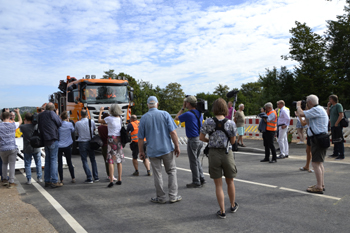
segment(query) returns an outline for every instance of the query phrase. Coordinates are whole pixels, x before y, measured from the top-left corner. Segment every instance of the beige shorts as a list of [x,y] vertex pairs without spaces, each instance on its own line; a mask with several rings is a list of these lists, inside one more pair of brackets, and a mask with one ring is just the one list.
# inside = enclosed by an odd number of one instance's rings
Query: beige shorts
[[232,150],[230,150],[228,154],[225,153],[226,149],[210,148],[209,151],[209,170],[210,178],[215,179],[222,178],[220,177],[225,176],[227,178],[235,178],[237,173],[237,170],[233,156]]

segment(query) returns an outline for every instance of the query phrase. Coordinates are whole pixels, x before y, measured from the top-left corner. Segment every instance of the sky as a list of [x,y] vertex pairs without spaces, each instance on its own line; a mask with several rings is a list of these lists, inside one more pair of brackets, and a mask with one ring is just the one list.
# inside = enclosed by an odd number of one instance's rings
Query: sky
[[80,79],[87,74],[101,78],[105,71],[112,69],[117,73],[123,72],[138,80],[149,81],[154,87],[158,85],[162,88],[172,82],[178,82],[186,94],[194,95],[201,92],[212,93],[218,84],[227,85],[230,89],[240,88],[242,84],[258,81],[259,75],[264,75],[267,68],[286,66],[292,69],[296,62],[282,60],[280,56],[288,54],[289,50],[290,29],[295,26],[295,21],[304,22],[317,33],[324,34],[327,28],[326,20],[336,20],[336,16],[344,13],[345,0],[204,0],[200,1],[182,0],[43,0],[0,0],[0,108],[6,107],[39,106],[48,101],[48,96],[58,90],[59,81],[66,79],[67,74]]

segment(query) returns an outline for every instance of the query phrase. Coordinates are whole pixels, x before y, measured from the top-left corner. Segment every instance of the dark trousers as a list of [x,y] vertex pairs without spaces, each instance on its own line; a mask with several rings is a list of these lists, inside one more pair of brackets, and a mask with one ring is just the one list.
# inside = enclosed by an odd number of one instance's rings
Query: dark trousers
[[265,150],[265,160],[269,160],[270,155],[270,151],[271,149],[272,156],[272,160],[276,160],[276,151],[273,142],[275,134],[275,131],[267,131],[263,133],[263,138]]
[[61,182],[63,179],[63,166],[62,157],[64,152],[65,158],[66,156],[67,165],[68,165],[71,177],[73,180],[75,177],[74,172],[74,168],[71,159],[71,154],[72,156],[71,150],[71,146],[70,146],[63,148],[59,148],[58,153],[58,171],[60,179]]
[[334,148],[333,153],[334,156],[339,156],[340,158],[344,158],[344,144],[343,131],[343,127],[339,126],[335,127],[334,125],[333,127],[331,127],[332,136],[332,140],[334,144]]

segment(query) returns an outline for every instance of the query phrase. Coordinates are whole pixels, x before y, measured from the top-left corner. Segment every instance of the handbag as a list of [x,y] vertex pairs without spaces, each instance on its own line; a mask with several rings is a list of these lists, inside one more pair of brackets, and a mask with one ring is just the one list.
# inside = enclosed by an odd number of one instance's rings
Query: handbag
[[90,147],[90,149],[95,150],[99,149],[103,144],[103,142],[101,138],[99,137],[101,136],[96,135],[92,136],[91,127],[91,120],[89,120],[89,125],[90,135],[91,139],[89,143]]
[[320,147],[325,149],[329,147],[330,147],[330,135],[328,133],[316,134],[318,135],[314,134],[314,133],[311,127],[310,128],[311,131],[314,136],[312,138],[312,142],[316,144]]
[[344,112],[343,117],[339,124],[341,127],[348,127],[349,126],[349,122],[348,118],[347,118],[345,113]]
[[127,130],[126,130],[122,120],[120,117],[121,122],[121,126],[120,135],[122,145],[124,148],[126,143],[131,142],[131,139],[128,134]]

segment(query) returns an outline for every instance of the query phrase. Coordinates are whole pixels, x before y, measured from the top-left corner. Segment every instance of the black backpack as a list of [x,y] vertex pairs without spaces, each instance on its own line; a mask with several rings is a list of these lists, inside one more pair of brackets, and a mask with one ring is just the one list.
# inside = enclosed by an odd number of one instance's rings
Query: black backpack
[[120,134],[122,146],[125,147],[125,144],[129,142],[131,142],[131,138],[130,138],[128,133],[122,120],[120,116],[121,122],[121,127]]

